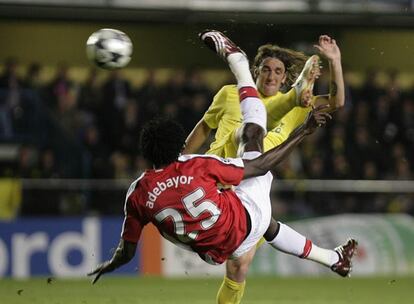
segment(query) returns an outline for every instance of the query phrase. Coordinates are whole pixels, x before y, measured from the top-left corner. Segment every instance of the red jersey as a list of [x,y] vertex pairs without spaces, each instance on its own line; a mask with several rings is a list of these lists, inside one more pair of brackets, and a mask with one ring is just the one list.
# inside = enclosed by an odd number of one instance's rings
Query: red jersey
[[123,239],[130,242],[138,242],[142,229],[147,223],[152,222],[164,237],[180,246],[183,246],[199,254],[201,258],[210,263],[217,264],[223,263],[239,246],[246,237],[247,229],[246,212],[240,200],[233,190],[218,191],[217,183],[228,185],[237,185],[241,182],[244,171],[243,161],[239,159],[224,159],[209,155],[183,155],[177,161],[162,169],[154,170],[148,170],[132,183],[128,191],[125,206],[125,217],[122,235]]

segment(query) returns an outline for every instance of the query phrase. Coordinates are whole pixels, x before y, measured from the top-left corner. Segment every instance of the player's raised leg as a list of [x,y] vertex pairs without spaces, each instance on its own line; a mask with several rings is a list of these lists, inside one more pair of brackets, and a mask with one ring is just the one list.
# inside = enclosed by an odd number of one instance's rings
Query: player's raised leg
[[295,90],[296,94],[296,104],[298,105],[307,107],[311,104],[311,100],[313,96],[313,88],[316,80],[320,75],[320,59],[318,55],[313,55],[307,60],[303,69],[301,73],[296,80],[292,86]]
[[250,71],[248,58],[244,52],[233,42],[221,32],[214,30],[207,30],[199,34],[200,39],[212,50],[218,54],[223,60],[227,62],[236,79],[239,92],[241,110],[243,118],[243,125],[238,132],[239,142],[239,156],[248,151],[257,151],[262,152],[263,148],[263,138],[266,133],[267,114],[263,103],[259,98],[256,86]]
[[[277,98],[272,98],[267,102],[266,107],[268,115],[268,129],[273,130],[279,127],[280,120],[292,110],[295,106],[308,107],[312,104],[314,96],[313,93],[314,84],[321,74],[320,67],[320,59],[318,55],[314,55],[307,59],[301,72],[292,85],[292,88],[287,93],[279,94]],[[282,140],[278,138],[274,139],[270,138],[268,145],[265,144],[265,151],[282,143],[286,138]],[[267,79],[267,81],[271,81],[270,77],[272,77],[270,73]],[[259,76],[257,80],[259,82]],[[293,131],[294,128],[289,131]],[[268,133],[272,135],[272,132]]]
[[[214,51],[229,64],[229,66],[236,78],[239,92],[241,110],[243,118],[243,124],[238,133],[240,137],[239,142],[240,154],[245,158],[254,158],[261,154],[263,147],[263,139],[266,132],[266,122],[267,116],[265,107],[259,98],[256,86],[250,72],[248,60],[244,52],[222,33],[217,31],[206,31],[200,34],[200,37],[208,47]],[[243,296],[247,271],[255,253],[255,246],[246,253],[239,257],[226,262],[226,275],[218,292],[217,297],[217,303],[235,304],[240,303]]]

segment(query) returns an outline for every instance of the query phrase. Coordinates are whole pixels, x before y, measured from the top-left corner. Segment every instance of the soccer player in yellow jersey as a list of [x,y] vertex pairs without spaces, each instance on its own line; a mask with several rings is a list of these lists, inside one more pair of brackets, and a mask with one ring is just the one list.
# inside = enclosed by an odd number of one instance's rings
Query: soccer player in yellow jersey
[[[268,44],[260,47],[253,63],[251,71],[255,80],[259,95],[265,106],[267,113],[267,126],[268,132],[263,142],[265,151],[279,145],[286,140],[294,129],[303,123],[312,105],[329,104],[328,110],[332,112],[344,105],[344,86],[342,72],[340,51],[334,39],[322,34],[315,48],[329,61],[331,82],[329,95],[321,96],[312,96],[313,85],[319,74],[319,57],[315,55],[306,60],[306,56],[302,53]],[[229,85],[223,87],[216,95],[210,107],[188,137],[184,153],[195,153],[208,137],[212,130],[216,129],[215,139],[207,153],[227,157],[236,157],[238,149],[238,137],[242,119],[238,89],[236,85]],[[264,237],[272,247],[283,252],[321,263],[342,276],[349,276],[350,267],[345,272],[341,261],[346,253],[353,253],[357,245],[354,240],[350,240],[344,245],[332,250],[318,247],[305,237],[288,226],[273,219],[270,226]],[[243,295],[248,267],[254,257],[254,251],[251,256],[236,262],[229,259],[226,264],[226,275],[217,296],[217,303],[239,303]],[[228,39],[221,33],[212,31],[215,40]],[[293,87],[286,93],[280,93],[282,86]]]
[[[331,77],[331,91],[329,95],[317,96],[312,96],[313,83],[319,75],[319,57],[315,55],[310,57],[306,63],[307,57],[302,53],[268,44],[260,47],[253,63],[252,70],[261,99],[265,105],[268,115],[268,133],[264,140],[264,147],[265,151],[283,142],[296,127],[302,123],[310,110],[309,104],[317,105],[327,103],[331,104],[328,111],[332,112],[344,105],[344,88],[340,55],[340,51],[334,40],[323,34],[319,39],[319,44],[315,46],[319,51],[329,62]],[[225,85],[215,96],[213,102],[207,111],[188,137],[185,152],[192,153],[198,150],[208,137],[212,130],[216,130],[215,139],[206,153],[230,157],[235,157],[237,152],[236,131],[241,124],[240,104],[236,85]],[[281,92],[282,87],[293,87],[286,93]]]

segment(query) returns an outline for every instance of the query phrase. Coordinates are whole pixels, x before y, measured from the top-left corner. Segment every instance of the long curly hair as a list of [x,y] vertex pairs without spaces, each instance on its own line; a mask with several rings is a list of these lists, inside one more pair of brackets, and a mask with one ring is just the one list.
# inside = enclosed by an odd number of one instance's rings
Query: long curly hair
[[146,123],[143,128],[140,135],[140,147],[144,158],[152,163],[156,167],[167,165],[177,160],[184,147],[185,141],[185,133],[183,127],[172,119],[159,117]]
[[295,51],[287,48],[283,48],[273,44],[266,44],[259,47],[251,67],[253,76],[256,80],[259,70],[259,67],[265,59],[270,57],[278,59],[284,64],[286,72],[286,79],[285,86],[289,89],[299,75],[303,68],[305,63],[308,58],[303,52]]

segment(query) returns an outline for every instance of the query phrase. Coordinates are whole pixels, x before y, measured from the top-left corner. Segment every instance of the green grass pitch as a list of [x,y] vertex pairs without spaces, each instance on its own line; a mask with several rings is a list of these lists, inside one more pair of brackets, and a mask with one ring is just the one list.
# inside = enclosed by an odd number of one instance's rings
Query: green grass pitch
[[[221,282],[221,279],[171,279],[140,277],[123,277],[105,276],[93,287],[88,280],[72,280],[39,278],[27,280],[0,279],[0,302],[6,304],[36,303],[43,304],[101,304],[164,303],[168,304],[183,303],[215,303],[216,292]],[[328,304],[342,303],[346,304],[389,303],[414,303],[414,277],[352,278],[348,279],[334,278],[284,278],[266,277],[264,278],[248,278],[243,304],[263,304],[278,303],[289,304],[293,303]]]

